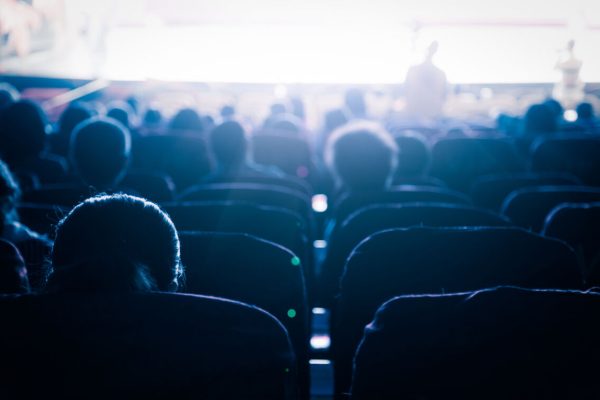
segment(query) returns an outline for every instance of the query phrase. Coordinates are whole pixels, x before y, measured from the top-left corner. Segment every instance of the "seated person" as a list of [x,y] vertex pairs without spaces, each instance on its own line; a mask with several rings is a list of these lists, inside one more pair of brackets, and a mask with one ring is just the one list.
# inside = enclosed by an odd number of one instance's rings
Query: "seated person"
[[338,193],[358,193],[383,191],[389,187],[396,168],[398,150],[397,145],[390,134],[377,124],[364,121],[359,121],[342,126],[331,135],[327,143],[325,153],[325,162],[335,178]]
[[68,157],[70,143],[73,130],[78,124],[90,118],[94,115],[93,111],[88,107],[82,104],[72,104],[63,112],[59,118],[58,125],[58,129],[50,138],[51,151],[55,154],[59,155],[63,157]]
[[175,227],[168,216],[155,204],[140,198],[122,194],[94,196],[77,205],[57,226],[55,242],[52,253],[52,270],[47,287],[47,292],[158,291],[177,291],[183,271],[180,261],[179,239]]
[[209,136],[209,143],[216,165],[215,170],[204,179],[202,183],[206,183],[243,180],[250,178],[272,177],[284,179],[285,175],[277,169],[273,167],[260,166],[249,161],[248,140],[244,129],[241,124],[235,121],[226,121],[212,130]]
[[29,292],[29,284],[25,262],[18,249],[11,243],[3,239],[0,239],[0,295],[5,294],[21,294]]
[[42,183],[51,183],[60,181],[66,174],[66,162],[63,158],[45,153],[48,126],[44,112],[37,104],[27,100],[20,100],[8,106],[2,113],[0,119],[0,155],[9,166],[13,172],[18,174],[27,173],[36,175]]

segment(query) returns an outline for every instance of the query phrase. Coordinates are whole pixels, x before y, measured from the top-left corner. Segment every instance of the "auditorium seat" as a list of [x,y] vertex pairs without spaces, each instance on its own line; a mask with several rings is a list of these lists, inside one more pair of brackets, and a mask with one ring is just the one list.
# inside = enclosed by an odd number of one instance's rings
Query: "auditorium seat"
[[430,151],[424,138],[419,133],[408,133],[404,133],[394,134],[394,140],[398,147],[398,162],[394,178],[395,182],[403,177],[414,177],[423,175],[426,171],[429,165],[430,159]]
[[450,188],[467,193],[475,180],[482,175],[518,172],[524,170],[524,162],[518,157],[513,145],[508,141],[496,139],[462,138],[440,139],[432,148],[432,159],[430,171],[430,175],[440,179],[447,183]]
[[0,398],[187,398],[219,399],[238,398],[261,399],[295,399],[295,360],[285,328],[273,317],[260,309],[237,302],[204,296],[158,293],[114,293],[92,294],[70,293],[58,295],[43,295],[0,298],[0,314],[2,318],[0,340],[3,368],[0,378]]
[[290,175],[286,175],[281,177],[257,176],[248,176],[240,177],[232,181],[225,181],[219,182],[215,181],[214,183],[252,183],[257,184],[279,186],[284,188],[302,193],[307,196],[311,196],[313,194],[313,190],[310,184],[303,180]]
[[537,173],[528,172],[524,173],[486,175],[479,178],[472,184],[470,195],[474,205],[490,209],[494,211],[499,211],[506,196],[516,190],[527,187],[555,185],[579,185],[583,183],[576,177],[570,174],[564,173]]
[[406,228],[416,226],[441,227],[474,226],[510,226],[510,221],[488,210],[480,209],[468,205],[460,204],[436,203],[404,203],[400,204],[379,204],[365,207],[358,210],[352,214],[335,229],[328,242],[328,249],[326,258],[321,270],[321,298],[328,305],[337,292],[339,281],[343,271],[345,262],[352,251],[362,240],[379,231],[394,228]]
[[299,363],[299,376],[304,395],[308,395],[309,381],[308,373],[309,315],[301,261],[290,251],[271,242],[244,234],[227,233],[183,232],[180,236],[182,261],[186,269],[185,292],[216,296],[233,299],[257,306],[269,312],[279,319],[287,329]]
[[296,212],[308,221],[310,220],[311,210],[311,202],[309,197],[299,192],[276,186],[250,183],[216,183],[212,184],[206,184],[194,185],[180,195],[177,200],[180,202],[201,201],[241,201],[250,202],[261,205],[280,207]]
[[163,173],[155,173],[140,171],[129,171],[120,183],[120,186],[124,188],[130,189],[148,200],[158,203],[172,201],[174,198],[175,185],[169,176]]
[[316,171],[310,147],[306,140],[299,137],[260,133],[251,137],[251,144],[253,159],[256,163],[261,164],[275,166],[288,174],[305,180],[314,183]]
[[462,204],[469,204],[470,200],[466,195],[447,189],[440,187],[405,185],[392,186],[388,191],[380,192],[352,193],[340,196],[333,206],[333,212],[332,220],[338,223],[342,222],[352,213],[363,207],[375,204],[417,202],[432,202]]
[[568,172],[578,177],[587,185],[600,186],[600,177],[598,173],[600,170],[600,138],[592,136],[555,135],[557,136],[546,138],[534,143],[532,147],[531,166],[534,171]]
[[96,194],[95,189],[78,184],[65,183],[67,184],[60,184],[44,185],[34,190],[24,192],[22,196],[22,203],[28,203],[50,205],[54,205],[67,208],[71,208],[87,198]]
[[538,232],[542,230],[546,217],[551,210],[562,203],[577,203],[596,202],[600,201],[600,188],[581,186],[539,186],[541,187],[526,188],[515,191],[508,195],[504,201],[502,207],[502,213],[517,225]]
[[417,295],[396,297],[380,307],[371,323],[367,326],[354,360],[354,373],[351,399],[436,399],[441,398],[484,399],[534,398],[538,399],[595,398],[600,397],[600,382],[597,378],[600,361],[600,347],[597,342],[600,335],[600,324],[595,316],[600,313],[600,295],[575,291],[535,290],[512,287],[500,287],[481,291],[443,295]]
[[388,299],[398,295],[428,293],[448,293],[480,289],[500,285],[513,285],[531,288],[581,289],[582,279],[573,250],[563,242],[543,237],[519,228],[475,228],[415,228],[390,230],[376,233],[357,246],[347,261],[332,325],[332,349],[335,366],[335,378],[336,394],[349,390],[353,356],[365,326],[372,318],[377,308]]
[[600,203],[563,203],[552,210],[548,215],[546,219],[543,231],[544,235],[560,239],[571,245],[578,255],[580,260],[580,263],[586,279],[586,286],[600,286]]

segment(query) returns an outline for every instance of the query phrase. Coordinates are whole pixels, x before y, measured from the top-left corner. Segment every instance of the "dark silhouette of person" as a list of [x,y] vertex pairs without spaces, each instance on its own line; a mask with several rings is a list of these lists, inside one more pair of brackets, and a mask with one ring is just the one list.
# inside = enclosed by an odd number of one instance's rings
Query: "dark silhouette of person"
[[204,125],[200,116],[194,109],[190,108],[184,108],[179,110],[171,120],[169,124],[169,127],[172,132],[178,134],[202,134],[204,131]]
[[0,116],[0,155],[14,173],[20,174],[25,173],[36,175],[42,183],[49,183],[56,182],[62,179],[66,172],[66,162],[63,158],[45,153],[46,145],[48,124],[43,110],[34,102],[27,100],[20,100],[8,106]]
[[115,189],[127,171],[131,146],[131,139],[128,131],[124,126],[114,119],[97,117],[88,120],[78,125],[73,132],[70,149],[70,158],[77,173],[84,183],[95,188],[100,191]]
[[597,133],[598,128],[600,128],[600,123],[596,118],[594,114],[594,110],[592,104],[584,102],[577,105],[576,110],[577,114],[577,118],[576,123],[580,126],[585,130],[592,133]]
[[183,268],[180,261],[179,241],[176,229],[169,217],[155,204],[141,198],[123,194],[101,195],[87,199],[73,208],[65,218],[57,225],[56,236],[52,252],[52,270],[47,287],[47,292],[91,292],[174,291],[178,288],[183,275]]
[[209,135],[209,144],[216,166],[213,172],[202,181],[207,182],[216,182],[244,180],[244,178],[267,177],[284,177],[284,174],[274,167],[268,167],[255,164],[249,160],[249,145],[247,135],[242,125],[235,121],[226,121],[212,130]]
[[20,96],[18,90],[13,86],[9,84],[4,82],[0,82],[0,112],[12,104],[18,101]]
[[347,91],[344,96],[344,104],[348,112],[353,118],[358,119],[363,119],[367,117],[367,107],[365,99],[365,93],[360,89],[356,88],[352,88]]
[[533,142],[539,137],[552,134],[556,132],[558,128],[558,122],[556,116],[556,112],[549,106],[545,103],[540,104],[535,104],[529,107],[523,119],[523,128],[522,137],[519,144],[521,150],[526,153]]
[[69,147],[71,139],[71,135],[75,127],[80,123],[94,116],[94,112],[90,108],[83,104],[72,104],[60,115],[58,122],[58,130],[54,134],[50,136],[50,144],[52,152],[63,157],[68,157],[69,151]]
[[389,186],[397,164],[398,147],[392,136],[377,124],[365,121],[358,121],[346,125],[335,131],[329,139],[326,147],[325,158],[327,164],[334,176],[339,190],[343,192],[360,192],[383,191]]
[[19,294],[28,293],[30,290],[25,262],[18,249],[10,242],[0,238],[0,294]]
[[48,272],[47,256],[53,243],[45,236],[35,232],[25,225],[20,222],[17,210],[17,205],[20,199],[21,192],[16,180],[5,163],[0,160],[0,238],[8,241],[15,245],[20,251],[25,260],[29,276],[31,287],[36,290],[40,288],[45,282]]

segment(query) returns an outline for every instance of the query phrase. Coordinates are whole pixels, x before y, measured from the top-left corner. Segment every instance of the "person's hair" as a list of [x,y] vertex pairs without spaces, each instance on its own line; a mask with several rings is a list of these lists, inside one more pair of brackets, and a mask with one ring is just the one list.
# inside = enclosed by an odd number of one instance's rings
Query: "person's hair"
[[0,160],[0,210],[1,208],[0,217],[0,232],[5,223],[10,222],[16,219],[16,203],[18,202],[20,195],[20,189],[18,184],[6,164]]
[[170,129],[178,131],[184,131],[200,133],[204,131],[204,126],[202,120],[200,116],[194,109],[188,108],[180,109],[171,120],[169,126]]
[[0,152],[4,160],[10,165],[12,161],[20,161],[24,158],[38,155],[44,150],[46,141],[47,120],[45,114],[39,105],[29,100],[20,100],[10,105],[2,112],[0,120]]
[[526,135],[552,133],[557,130],[557,119],[552,109],[545,104],[534,104],[527,111],[524,118],[524,131]]
[[339,185],[353,191],[383,190],[389,184],[397,165],[398,148],[392,136],[379,125],[372,122],[360,121],[345,125],[333,132],[326,145],[325,158],[327,165],[333,173]]
[[151,109],[147,109],[144,115],[143,120],[143,124],[146,125],[157,125],[161,123],[162,121],[162,114],[159,109],[155,109],[149,108]]
[[114,119],[118,121],[125,127],[128,129],[130,129],[132,125],[132,119],[135,114],[135,112],[130,104],[126,102],[121,101],[117,101],[110,104],[106,116]]
[[218,164],[224,166],[236,166],[242,164],[246,159],[248,144],[246,134],[243,127],[237,121],[227,121],[213,129],[209,137],[210,148]]
[[56,230],[56,237],[52,251],[52,270],[47,287],[48,291],[62,292],[67,291],[176,291],[184,273],[180,261],[180,252],[179,241],[176,229],[169,217],[155,204],[141,198],[123,194],[115,195],[101,195],[87,199],[72,209],[67,216],[58,223]]
[[88,184],[100,188],[107,188],[116,185],[122,177],[127,167],[130,153],[131,141],[129,131],[115,120],[108,118],[93,118],[83,122],[76,127],[73,132],[70,147],[70,155],[72,163],[82,179]]

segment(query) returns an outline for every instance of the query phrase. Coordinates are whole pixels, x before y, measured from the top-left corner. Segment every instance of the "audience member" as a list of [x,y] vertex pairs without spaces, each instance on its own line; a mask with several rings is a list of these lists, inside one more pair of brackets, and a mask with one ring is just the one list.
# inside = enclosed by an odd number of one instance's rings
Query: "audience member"
[[92,110],[84,104],[77,103],[69,106],[61,115],[58,122],[58,130],[54,134],[50,136],[50,144],[52,152],[63,157],[68,157],[71,138],[72,133],[75,127],[80,123],[92,117],[94,114]]

